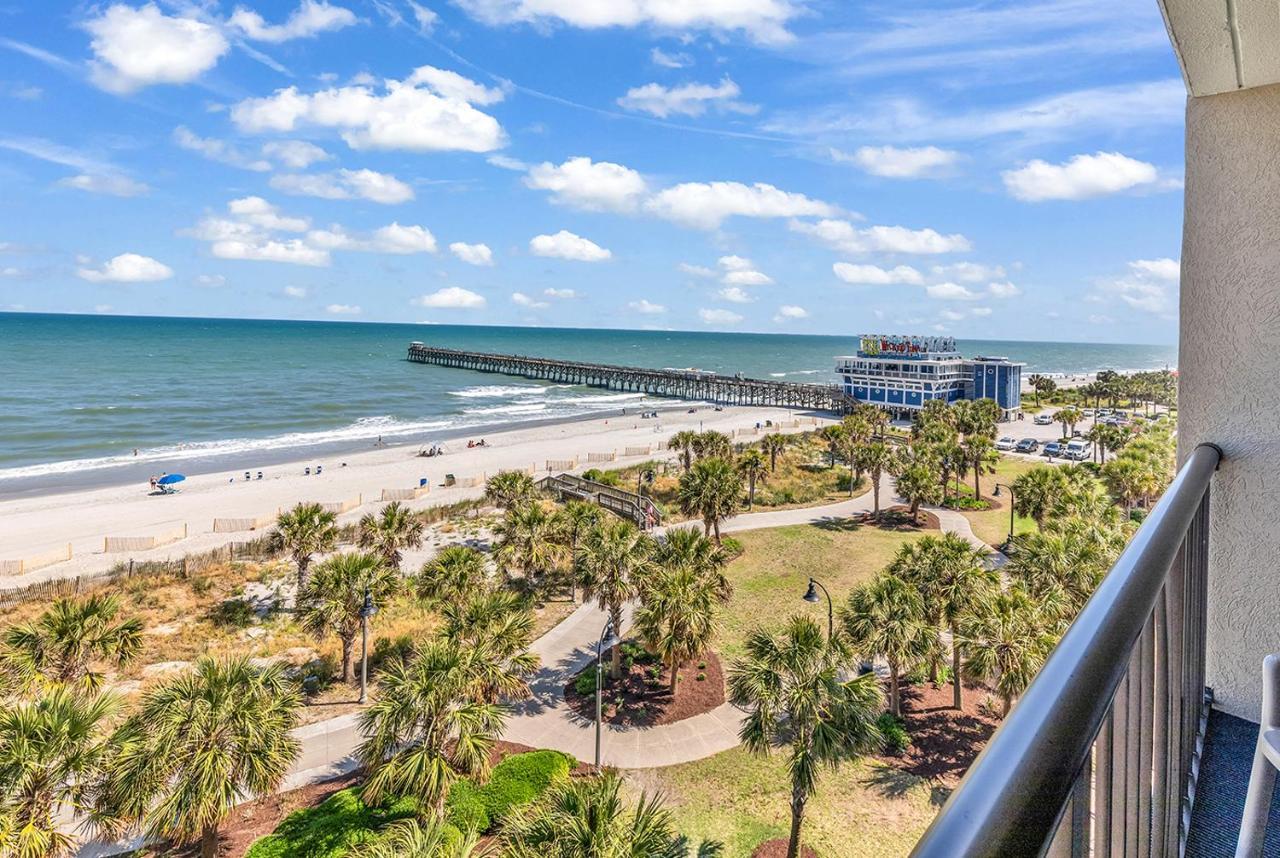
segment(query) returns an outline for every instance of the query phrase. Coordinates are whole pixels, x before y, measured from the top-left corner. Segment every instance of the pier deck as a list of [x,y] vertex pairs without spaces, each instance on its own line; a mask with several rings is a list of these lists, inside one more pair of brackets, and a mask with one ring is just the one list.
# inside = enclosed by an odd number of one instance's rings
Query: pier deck
[[558,360],[554,359],[467,351],[435,347],[414,341],[408,349],[407,361],[543,380],[692,400],[739,405],[777,406],[843,413],[856,403],[837,386],[764,380],[694,371],[664,370]]

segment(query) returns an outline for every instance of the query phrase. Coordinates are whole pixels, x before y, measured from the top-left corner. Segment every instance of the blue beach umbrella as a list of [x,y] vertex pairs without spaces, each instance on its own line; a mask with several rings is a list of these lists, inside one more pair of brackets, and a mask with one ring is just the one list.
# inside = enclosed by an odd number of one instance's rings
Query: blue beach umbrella
[[186,479],[184,475],[178,474],[169,474],[160,478],[157,482],[158,485],[172,485],[183,481]]

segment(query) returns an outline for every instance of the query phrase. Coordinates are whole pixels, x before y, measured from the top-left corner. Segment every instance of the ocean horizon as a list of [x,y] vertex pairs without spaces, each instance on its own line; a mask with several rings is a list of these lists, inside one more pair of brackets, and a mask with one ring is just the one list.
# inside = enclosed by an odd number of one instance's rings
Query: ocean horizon
[[[428,442],[477,429],[492,431],[521,423],[568,419],[621,410],[671,406],[671,399],[407,363],[403,357],[413,339],[447,347],[659,368],[685,368],[811,383],[833,383],[835,356],[856,351],[858,330],[848,336],[131,316],[0,313],[0,351],[7,380],[0,392],[0,482],[30,484],[65,481],[77,474],[174,462],[248,468],[288,454],[363,449],[379,437],[390,443]],[[1106,369],[1128,372],[1177,366],[1175,345],[1078,343],[957,339],[965,355],[1002,355],[1027,364],[1025,373],[1076,375]]]

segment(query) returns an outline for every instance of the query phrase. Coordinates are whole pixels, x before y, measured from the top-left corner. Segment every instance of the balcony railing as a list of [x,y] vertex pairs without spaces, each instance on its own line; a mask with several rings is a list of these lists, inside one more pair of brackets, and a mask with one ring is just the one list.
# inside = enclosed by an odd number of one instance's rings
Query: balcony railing
[[1204,667],[1210,481],[1223,455],[1213,445],[1198,446],[1065,635],[1017,706],[981,753],[912,854],[918,858],[1009,858],[1013,856],[1180,856],[1189,827],[1206,713]]

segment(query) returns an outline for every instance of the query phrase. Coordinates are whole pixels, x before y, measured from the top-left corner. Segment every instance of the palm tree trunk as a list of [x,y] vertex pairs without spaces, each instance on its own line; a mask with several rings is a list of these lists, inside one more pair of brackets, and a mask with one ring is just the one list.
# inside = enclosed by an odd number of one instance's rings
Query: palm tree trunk
[[714,537],[717,545],[722,545],[722,543],[719,519],[715,519],[713,523],[714,533]]
[[974,475],[975,500],[981,500],[980,486],[981,466],[979,461],[975,460]]
[[200,850],[201,858],[216,858],[218,850],[219,840],[219,834],[216,826],[210,825],[204,828],[201,835]]
[[879,497],[880,483],[880,479],[878,476],[872,475],[873,491],[873,513],[874,517],[878,518],[880,513]]
[[352,652],[355,638],[341,637],[342,651],[342,676],[344,684],[352,682]]
[[755,486],[756,479],[753,475],[749,479],[749,501],[748,505],[749,511],[753,509],[754,503],[754,499],[756,484]]
[[612,647],[610,673],[611,679],[618,680],[621,674],[621,658],[620,643],[622,638],[621,621],[621,605],[611,606],[610,615],[615,638],[618,642]]
[[295,599],[295,607],[298,600],[298,596],[304,589],[309,579],[309,572],[310,556],[296,556],[297,572],[297,581]]
[[850,457],[850,474],[849,495],[850,499],[854,497],[855,485],[856,482],[855,473],[854,457],[851,452]]
[[788,845],[787,858],[798,858],[800,851],[800,837],[805,808],[806,797],[801,787],[793,786],[793,794],[791,803],[792,819]]
[[672,698],[676,696],[678,684],[678,664],[676,654],[673,652],[670,659],[670,668],[669,691]]
[[961,654],[957,642],[957,633],[954,624],[951,629],[952,641],[953,699],[953,708],[961,710],[963,706],[962,695],[961,664]]
[[895,717],[901,718],[900,682],[898,670],[896,665],[892,664],[890,666],[891,693],[890,698],[891,711]]
[[1011,696],[1002,696],[1002,719],[1007,718],[1011,709],[1013,701]]

